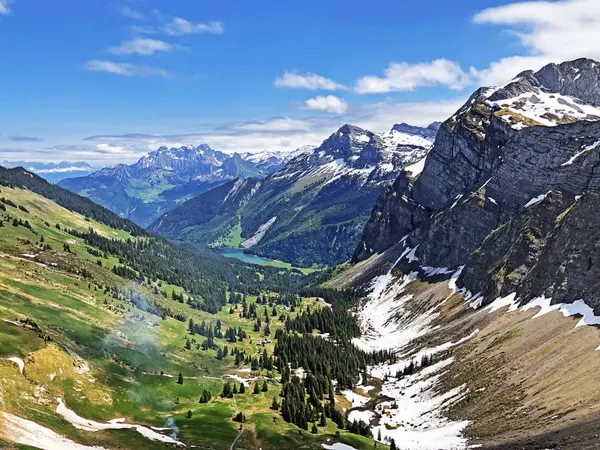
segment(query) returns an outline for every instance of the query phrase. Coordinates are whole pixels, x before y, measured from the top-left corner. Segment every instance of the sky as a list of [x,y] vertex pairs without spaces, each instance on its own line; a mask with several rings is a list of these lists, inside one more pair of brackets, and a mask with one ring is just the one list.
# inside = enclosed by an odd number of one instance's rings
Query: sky
[[317,145],[346,122],[381,133],[400,121],[422,126],[451,116],[477,87],[506,83],[524,69],[537,69],[548,63],[586,57],[600,60],[600,0],[521,1],[493,0],[373,0],[366,2],[355,0],[104,0],[0,0],[0,153],[0,161],[86,161],[98,166],[132,162],[161,145],[173,146],[206,144],[226,152],[288,151],[306,144]]

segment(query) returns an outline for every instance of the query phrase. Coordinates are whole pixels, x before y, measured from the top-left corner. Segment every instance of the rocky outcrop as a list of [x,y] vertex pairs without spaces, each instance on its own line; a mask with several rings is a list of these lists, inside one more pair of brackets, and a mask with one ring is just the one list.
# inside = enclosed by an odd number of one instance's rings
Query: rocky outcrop
[[[421,267],[465,267],[457,283],[475,296],[482,296],[484,303],[511,292],[516,292],[524,298],[546,294],[555,302],[572,301],[590,294],[600,303],[600,294],[591,282],[595,269],[594,262],[586,255],[595,248],[595,235],[591,230],[594,221],[591,204],[595,204],[600,181],[600,116],[593,114],[600,101],[600,75],[598,63],[583,59],[557,65],[551,64],[536,72],[526,71],[502,88],[483,88],[476,91],[462,108],[442,125],[420,175],[415,177],[404,171],[378,200],[354,256],[355,263],[394,245],[403,238]],[[571,251],[567,262],[560,246]],[[580,233],[573,241],[569,233]]]

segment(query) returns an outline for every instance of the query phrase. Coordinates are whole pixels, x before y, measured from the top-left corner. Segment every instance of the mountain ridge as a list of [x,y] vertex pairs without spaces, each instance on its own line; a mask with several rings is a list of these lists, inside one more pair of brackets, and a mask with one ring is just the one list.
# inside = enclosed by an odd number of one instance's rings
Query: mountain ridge
[[[456,284],[467,290],[484,305],[516,290],[521,298],[530,299],[543,293],[551,295],[553,302],[573,301],[575,297],[559,287],[560,283],[536,273],[536,268],[547,265],[552,241],[560,236],[560,225],[574,220],[585,223],[577,213],[583,206],[577,200],[591,196],[589,201],[596,201],[593,192],[600,187],[600,179],[597,174],[600,142],[600,71],[598,63],[586,58],[573,61],[549,65],[536,72],[526,71],[501,88],[479,88],[458,112],[442,125],[420,175],[414,177],[404,171],[378,200],[354,257],[355,263],[394,246],[405,236],[403,243],[412,249],[419,266],[455,268],[465,266]],[[594,266],[582,260],[562,278],[567,285],[581,279],[579,273]],[[588,281],[584,283],[590,304],[599,312],[600,294]],[[535,219],[528,208],[548,203],[547,211]],[[578,255],[586,254],[586,246],[581,242],[573,250]],[[402,264],[409,271],[412,263],[405,260]],[[509,245],[511,235],[519,244]],[[516,226],[519,233],[507,231]],[[588,235],[591,243],[596,239]]]
[[140,158],[136,163],[128,165],[122,164],[112,167],[104,168],[85,177],[64,179],[60,182],[62,186],[75,192],[83,194],[123,216],[131,219],[142,225],[148,225],[163,213],[197,194],[204,192],[229,180],[241,177],[262,177],[279,169],[284,162],[271,153],[266,160],[259,158],[250,159],[237,153],[229,154],[215,150],[205,143],[196,147],[189,145],[176,148],[161,147]]
[[[391,141],[382,136],[346,123],[316,148],[298,155],[288,161],[285,167],[261,180],[252,179],[230,183],[227,187],[205,193],[158,219],[148,229],[180,242],[214,244],[225,241],[232,242],[262,256],[287,261],[303,266],[335,264],[349,258],[353,246],[380,191],[394,179],[398,170],[419,160],[427,153],[432,143],[417,135],[418,141],[408,144],[399,140]],[[406,139],[415,137],[405,133],[401,133]],[[205,205],[210,205],[208,214],[203,209]],[[231,233],[238,233],[233,240]]]

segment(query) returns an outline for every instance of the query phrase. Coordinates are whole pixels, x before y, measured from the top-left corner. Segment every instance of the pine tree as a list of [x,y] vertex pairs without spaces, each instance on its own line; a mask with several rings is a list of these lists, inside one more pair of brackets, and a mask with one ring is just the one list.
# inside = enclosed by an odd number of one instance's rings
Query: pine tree
[[244,394],[245,392],[245,386],[243,382],[240,383],[239,394]]
[[208,403],[211,399],[212,396],[209,390],[204,389],[200,398],[199,403]]
[[189,409],[186,415],[186,416],[189,420],[192,416],[192,411],[190,410]]
[[266,392],[268,391],[268,387],[267,382],[265,379],[263,382],[262,388],[262,392]]
[[318,433],[318,429],[316,424],[313,424],[311,431],[312,434],[316,434]]
[[183,384],[183,376],[181,372],[180,374],[179,372],[178,379],[177,383],[181,385]]
[[277,397],[274,397],[273,400],[271,407],[272,410],[277,410],[279,409],[279,405],[277,399]]
[[321,413],[320,417],[320,421],[319,424],[321,427],[325,427],[327,423],[326,424],[326,419],[324,413]]
[[390,444],[390,450],[397,450],[396,444],[394,439],[392,437]]
[[255,394],[259,394],[260,392],[260,388],[257,382],[254,386],[254,390],[253,393]]
[[231,398],[233,394],[232,393],[231,383],[227,382],[223,385],[222,397],[227,398]]

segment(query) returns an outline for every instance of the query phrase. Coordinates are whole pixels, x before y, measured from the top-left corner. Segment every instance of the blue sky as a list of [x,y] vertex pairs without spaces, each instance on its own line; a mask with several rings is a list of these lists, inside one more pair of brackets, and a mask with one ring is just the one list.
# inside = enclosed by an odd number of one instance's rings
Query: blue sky
[[183,0],[0,0],[0,103],[0,159],[54,161],[65,159],[84,160],[101,165],[132,161],[157,145],[207,144],[226,151],[290,150],[304,144],[317,144],[346,121],[381,132],[402,121],[422,125],[449,117],[477,86],[506,82],[522,70],[581,56],[600,58],[600,2],[596,0],[572,0],[527,2],[499,0],[420,1],[374,0],[369,2],[326,0],[283,1]]

